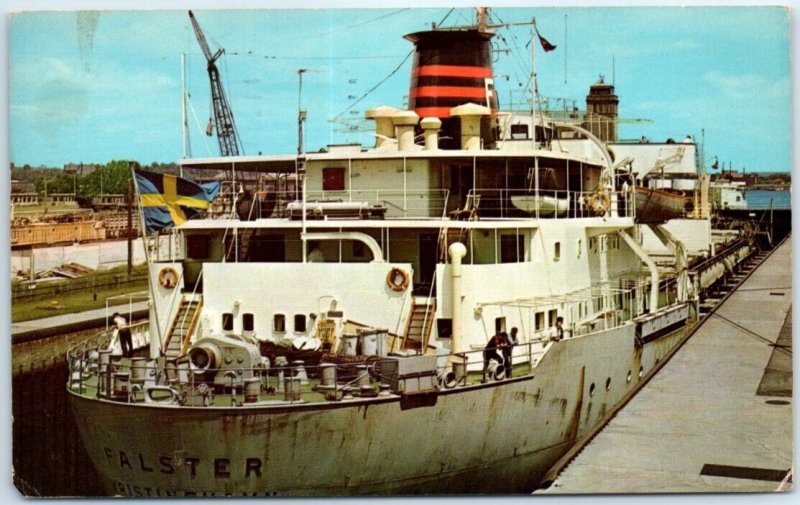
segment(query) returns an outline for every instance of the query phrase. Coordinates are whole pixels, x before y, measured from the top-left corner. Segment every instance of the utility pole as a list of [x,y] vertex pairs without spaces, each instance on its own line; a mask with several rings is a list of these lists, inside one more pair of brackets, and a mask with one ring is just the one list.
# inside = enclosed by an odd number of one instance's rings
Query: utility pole
[[127,194],[127,261],[127,272],[128,280],[130,280],[132,273],[133,252],[132,243],[132,220],[133,198],[133,181],[132,179],[128,181]]
[[307,115],[307,111],[302,108],[302,82],[303,74],[309,69],[301,68],[298,71],[299,80],[298,95],[298,148],[297,153],[301,156],[304,152],[304,125]]

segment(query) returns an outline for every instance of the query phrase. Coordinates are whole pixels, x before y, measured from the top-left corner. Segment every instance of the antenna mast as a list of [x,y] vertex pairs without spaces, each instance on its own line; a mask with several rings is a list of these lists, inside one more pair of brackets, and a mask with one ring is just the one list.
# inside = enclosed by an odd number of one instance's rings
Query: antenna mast
[[216,60],[224,53],[224,49],[220,48],[212,55],[205,37],[193,13],[189,10],[189,16],[200,47],[207,61],[207,70],[209,75],[214,116],[221,156],[238,156],[242,150],[237,133],[232,112],[227,101],[216,64]]
[[476,23],[479,31],[484,33],[487,29],[487,23],[489,15],[489,8],[485,7],[477,7],[476,10]]

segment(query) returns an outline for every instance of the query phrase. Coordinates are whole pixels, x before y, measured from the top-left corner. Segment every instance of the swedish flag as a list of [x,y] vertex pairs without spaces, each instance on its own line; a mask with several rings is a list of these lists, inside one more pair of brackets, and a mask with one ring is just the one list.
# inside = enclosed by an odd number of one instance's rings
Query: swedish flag
[[213,182],[201,184],[172,175],[153,173],[135,169],[134,172],[140,206],[147,234],[179,225],[203,211],[207,209],[220,190],[220,182]]

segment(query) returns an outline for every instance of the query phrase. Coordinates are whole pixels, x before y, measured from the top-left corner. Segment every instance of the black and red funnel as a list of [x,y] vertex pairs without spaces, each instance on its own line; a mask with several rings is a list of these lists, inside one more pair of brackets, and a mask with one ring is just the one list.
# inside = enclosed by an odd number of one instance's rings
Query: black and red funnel
[[404,37],[416,45],[412,69],[409,99],[409,109],[417,113],[420,118],[431,117],[446,119],[450,117],[450,108],[469,103],[487,106],[494,112],[499,108],[494,86],[491,62],[492,58],[490,41],[494,34],[476,29],[458,29],[454,30],[437,30],[412,33]]

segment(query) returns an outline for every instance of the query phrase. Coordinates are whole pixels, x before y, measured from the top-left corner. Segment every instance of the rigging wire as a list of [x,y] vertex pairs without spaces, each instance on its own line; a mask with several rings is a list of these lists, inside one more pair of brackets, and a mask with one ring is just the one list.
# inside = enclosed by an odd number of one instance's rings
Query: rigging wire
[[414,52],[413,48],[403,59],[397,67],[388,75],[383,79],[371,88],[360,97],[353,102],[336,116],[328,122],[336,122],[340,117],[351,109],[362,100],[393,76],[402,68],[405,63]]
[[[383,79],[357,99],[333,118],[328,121],[330,122],[335,122],[344,114],[350,110],[390,78],[396,74],[414,52],[414,48],[408,52],[408,53],[403,59],[397,67],[393,70]],[[438,24],[441,25],[450,15],[456,8],[451,8]]]
[[257,58],[261,58],[269,60],[297,60],[301,61],[308,60],[349,60],[372,59],[393,59],[399,57],[396,55],[378,55],[356,56],[288,56],[260,55],[254,54],[252,50],[245,52],[230,52],[225,54],[232,56],[241,56]]
[[206,140],[206,136],[202,127],[199,121],[195,110],[191,100],[191,94],[187,94],[187,102],[188,104],[195,122],[198,129],[201,133],[200,137],[205,147],[209,157],[212,156],[210,148]]
[[360,22],[349,25],[343,27],[335,28],[317,36],[318,37],[322,37],[341,31],[350,29],[361,26],[384,19],[390,17],[411,9],[409,8],[404,8],[385,14],[384,14],[375,18]]

